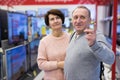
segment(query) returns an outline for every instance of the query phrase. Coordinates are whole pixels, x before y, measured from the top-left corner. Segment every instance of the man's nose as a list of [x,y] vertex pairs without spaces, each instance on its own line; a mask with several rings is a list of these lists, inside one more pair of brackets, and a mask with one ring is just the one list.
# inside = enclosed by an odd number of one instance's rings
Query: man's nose
[[81,22],[81,19],[80,16],[77,20],[77,22]]

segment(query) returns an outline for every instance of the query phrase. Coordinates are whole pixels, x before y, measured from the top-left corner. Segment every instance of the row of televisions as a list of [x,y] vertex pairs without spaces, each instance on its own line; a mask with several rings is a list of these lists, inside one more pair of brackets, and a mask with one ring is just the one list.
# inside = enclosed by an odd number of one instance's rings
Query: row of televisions
[[39,38],[41,37],[41,33],[40,29],[41,31],[41,26],[45,25],[42,21],[43,19],[38,18],[40,17],[32,16],[31,18],[32,22],[31,20],[31,26],[28,25],[28,17],[30,17],[25,14],[16,12],[12,12],[4,10],[0,10],[0,31],[1,29],[0,34],[0,38],[1,38],[0,40],[5,40],[7,39],[9,44],[15,44],[25,41],[29,40],[28,39],[29,28],[31,28],[32,32],[31,31],[32,40],[37,39],[35,38]]
[[18,45],[14,47],[10,48],[4,50],[4,54],[0,53],[0,80],[4,79],[2,78],[6,76],[6,80],[21,80],[19,79],[29,71],[32,70],[34,70],[34,68],[37,64],[36,59],[37,59],[38,45],[40,40],[38,39],[32,41],[28,44],[24,45]]
[[[47,13],[47,11],[48,11],[53,8],[39,8],[37,12],[34,10],[26,10],[25,13],[29,15],[36,16],[36,15],[41,17],[45,16],[43,15]],[[58,8],[64,15],[65,17],[69,17],[69,12],[67,8]]]

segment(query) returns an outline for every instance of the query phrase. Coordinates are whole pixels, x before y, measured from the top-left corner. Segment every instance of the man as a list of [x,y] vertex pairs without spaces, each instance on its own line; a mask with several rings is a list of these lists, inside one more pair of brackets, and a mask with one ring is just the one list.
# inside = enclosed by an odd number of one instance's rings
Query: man
[[114,59],[115,59],[113,51],[107,46],[107,43],[105,39],[104,35],[99,32],[96,31],[96,26],[94,26],[94,29],[90,29],[89,27],[91,20],[91,14],[89,9],[84,6],[79,6],[73,11],[72,16],[72,23],[76,31],[75,32],[72,37],[70,41],[70,43],[67,50],[65,61],[64,67],[65,77],[66,80],[100,80],[100,63],[101,61],[107,64],[112,65],[114,63]]

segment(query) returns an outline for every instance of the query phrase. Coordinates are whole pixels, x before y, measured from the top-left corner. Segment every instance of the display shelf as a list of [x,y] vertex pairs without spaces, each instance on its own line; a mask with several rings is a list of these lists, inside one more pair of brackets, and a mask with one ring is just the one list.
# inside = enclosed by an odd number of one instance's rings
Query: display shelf
[[[107,17],[102,20],[103,21],[112,21],[113,20],[113,16],[109,16],[111,17]],[[117,15],[118,23],[120,22],[120,14]]]

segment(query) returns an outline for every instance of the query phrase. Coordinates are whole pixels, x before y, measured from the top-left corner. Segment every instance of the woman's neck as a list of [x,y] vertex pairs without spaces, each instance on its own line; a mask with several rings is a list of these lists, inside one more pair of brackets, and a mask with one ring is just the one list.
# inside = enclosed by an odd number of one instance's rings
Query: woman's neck
[[54,30],[56,31],[52,31],[52,35],[56,37],[59,37],[63,35],[63,34],[62,30]]

